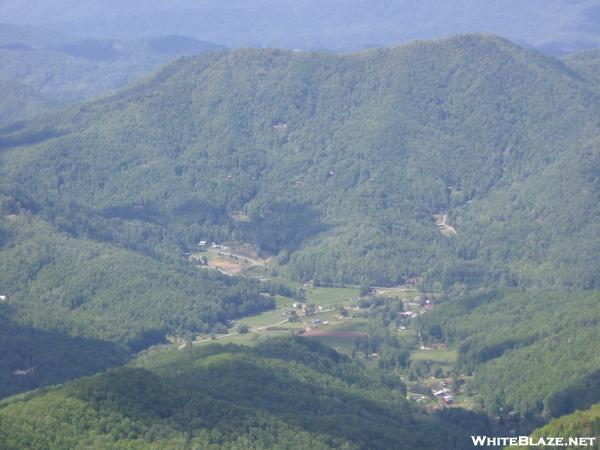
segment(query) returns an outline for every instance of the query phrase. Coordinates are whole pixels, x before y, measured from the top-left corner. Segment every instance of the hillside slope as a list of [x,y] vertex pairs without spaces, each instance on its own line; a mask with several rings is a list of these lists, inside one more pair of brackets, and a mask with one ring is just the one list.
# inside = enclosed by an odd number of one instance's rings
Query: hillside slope
[[[586,410],[578,411],[569,415],[553,420],[548,424],[536,430],[532,433],[533,441],[536,442],[542,438],[546,438],[550,436],[557,437],[563,437],[564,441],[568,443],[569,438],[586,437],[584,438],[595,437],[595,445],[585,447],[595,449],[600,448],[597,437],[600,432],[600,404],[597,404]],[[510,447],[506,450],[531,450],[535,448],[543,448],[538,446],[524,447]],[[565,450],[575,450],[583,447],[578,445],[564,445]]]
[[[563,64],[496,38],[470,36],[343,56],[263,50],[247,50],[181,59],[151,79],[108,98],[78,107],[55,119],[1,136],[4,186],[10,197],[56,216],[84,208],[89,216],[68,217],[72,227],[87,228],[109,218],[136,218],[180,236],[183,232],[189,246],[202,237],[218,241],[234,235],[257,243],[265,250],[279,254],[297,279],[336,282],[400,283],[407,278],[425,275],[448,286],[494,280],[507,284],[598,287],[598,262],[594,257],[598,223],[597,144],[599,97],[580,75]],[[444,212],[459,234],[449,238],[438,232],[433,216]],[[242,210],[251,220],[240,224],[231,218]],[[28,149],[17,145],[44,140]],[[33,173],[41,175],[41,182],[32,183]]]
[[403,386],[396,378],[379,375],[310,340],[298,339],[266,342],[253,349],[229,345],[150,354],[129,367],[117,369],[58,388],[11,398],[0,404],[0,446],[4,449],[56,448],[69,449],[87,446],[99,449],[227,448],[360,449],[469,449],[468,433],[486,433],[490,426],[482,416],[457,410],[432,415],[419,411],[404,398]]
[[[197,54],[213,50],[224,50],[223,46],[180,36],[164,36],[132,41],[122,41],[111,39],[86,39],[57,33],[41,28],[18,26],[0,23],[0,79],[26,85],[30,91],[57,104],[63,105],[108,93],[146,75],[162,65],[171,61],[179,56]],[[9,117],[0,109],[1,122],[9,123]],[[27,98],[22,87],[20,96]],[[31,117],[25,116],[18,119]]]
[[44,220],[22,214],[8,214],[0,219],[0,294],[8,299],[0,302],[1,335],[3,350],[0,355],[0,397],[94,373],[126,362],[135,353],[152,345],[165,342],[168,336],[182,337],[192,333],[209,333],[217,327],[224,330],[226,321],[273,308],[275,301],[260,294],[258,283],[250,280],[234,279],[215,272],[202,271],[190,264],[156,260],[132,250],[123,249],[120,245],[99,242],[61,232]]
[[22,82],[0,79],[0,128],[15,122],[26,120],[34,117],[50,110],[56,105],[51,101],[40,94]]
[[[599,288],[600,158],[600,90],[577,68],[494,37],[471,35],[441,41],[342,55],[263,50],[218,52],[179,59],[152,77],[105,98],[85,103],[29,124],[6,128],[0,135],[0,291],[10,299],[4,314],[11,324],[55,334],[112,341],[110,347],[98,349],[104,360],[94,369],[115,365],[115,351],[132,353],[171,337],[223,330],[227,320],[273,308],[274,300],[262,295],[260,282],[239,279],[195,267],[187,258],[201,240],[220,243],[233,239],[256,244],[264,254],[277,256],[277,269],[300,281],[388,285],[414,280],[423,288],[451,293],[485,285],[527,293],[506,298],[545,317],[571,312],[571,302],[583,301],[585,309],[569,318],[574,328],[559,328],[569,343],[572,338],[583,350],[568,357],[568,367],[580,368],[567,378],[556,364],[558,384],[540,386],[536,363],[523,386],[512,375],[531,352],[560,360],[566,349],[549,338],[548,323],[536,322],[516,347],[504,346],[503,327],[495,328],[490,361],[465,361],[465,367],[482,368],[476,379],[491,411],[498,402],[535,415],[550,408],[549,396],[560,395],[597,369],[597,358],[590,356],[597,333],[585,316],[596,317],[595,289]],[[475,339],[481,334],[457,314],[449,324],[437,317],[441,333]],[[31,351],[24,358],[1,360],[5,380],[30,359]],[[497,377],[515,388],[508,393],[485,388]],[[88,369],[78,367],[40,381],[68,379]],[[507,302],[499,295],[498,308],[482,312],[503,319]],[[516,401],[514,393],[534,384],[536,388]]]
[[488,412],[494,415],[515,411],[526,417],[537,415],[552,418],[586,408],[600,400],[600,358],[596,350],[600,334],[600,296],[599,292],[549,291],[497,291],[483,290],[462,296],[419,318],[419,327],[422,339],[455,344],[459,351],[459,370],[475,375],[469,382],[470,391],[479,393]]

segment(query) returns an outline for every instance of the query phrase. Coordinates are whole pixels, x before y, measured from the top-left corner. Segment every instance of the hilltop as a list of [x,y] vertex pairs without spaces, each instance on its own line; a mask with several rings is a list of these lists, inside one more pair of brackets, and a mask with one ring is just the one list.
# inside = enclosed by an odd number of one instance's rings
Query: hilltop
[[134,364],[60,387],[11,398],[0,404],[0,446],[5,449],[54,448],[74,448],[84,445],[99,449],[131,448],[142,449],[177,448],[185,449],[202,448],[387,449],[463,449],[470,448],[469,434],[489,431],[489,423],[482,416],[457,410],[431,414],[418,410],[405,399],[403,386],[397,379],[366,370],[346,357],[307,339],[297,339],[269,341],[254,348],[215,345],[199,349],[164,352],[140,358]]
[[[136,40],[94,39],[68,35],[37,27],[12,25],[0,23],[0,89],[5,92],[1,112],[0,127],[24,119],[31,119],[35,114],[51,111],[50,106],[62,106],[112,92],[152,72],[159,67],[183,55],[192,55],[214,50],[224,50],[222,46],[182,36],[158,36]],[[3,105],[10,101],[15,102],[18,93],[20,110],[6,109]],[[11,91],[5,91],[7,82],[16,87]]]

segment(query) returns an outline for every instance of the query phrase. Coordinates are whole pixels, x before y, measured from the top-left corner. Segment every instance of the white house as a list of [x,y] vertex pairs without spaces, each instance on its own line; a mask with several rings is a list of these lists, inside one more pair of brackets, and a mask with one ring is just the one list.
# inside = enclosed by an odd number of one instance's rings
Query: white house
[[450,390],[446,388],[444,388],[438,391],[432,391],[434,396],[438,397],[442,396],[447,393],[451,391]]

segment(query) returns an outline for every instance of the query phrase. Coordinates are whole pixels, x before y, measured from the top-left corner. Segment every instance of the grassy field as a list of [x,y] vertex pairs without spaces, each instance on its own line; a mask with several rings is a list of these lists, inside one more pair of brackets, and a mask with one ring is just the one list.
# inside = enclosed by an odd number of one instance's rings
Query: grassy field
[[350,288],[332,288],[319,287],[315,288],[308,288],[306,292],[306,302],[329,307],[333,307],[336,303],[347,304],[349,301],[358,297],[358,289]]
[[214,340],[206,340],[201,342],[195,343],[201,345],[213,342],[216,342],[222,344],[232,343],[240,345],[247,345],[252,346],[270,337],[287,336],[290,334],[290,330],[264,331],[263,332],[239,334],[224,337]]
[[[359,293],[354,289],[330,288],[316,288],[307,290],[307,303],[312,303],[316,305],[321,306],[325,309],[332,309],[336,303],[346,306],[351,302],[349,301]],[[257,315],[244,318],[239,320],[237,324],[245,324],[251,327],[262,327],[283,321],[286,317],[282,316],[283,313],[294,309],[292,305],[298,301],[293,299],[277,295],[275,298],[277,306],[276,310],[267,311]],[[316,319],[320,319],[323,321],[333,321],[337,314],[335,311],[321,312],[316,311],[310,318],[301,318],[302,321],[310,322]],[[297,310],[299,314],[301,310]]]
[[457,353],[455,350],[445,349],[433,349],[431,350],[420,350],[416,351],[411,354],[411,361],[417,362],[422,361],[430,361],[434,365],[442,366],[444,368],[451,367],[456,363],[457,359]]
[[[275,297],[276,309],[240,319],[229,329],[233,336],[218,337],[217,342],[222,343],[229,342],[246,345],[252,345],[261,340],[273,336],[286,336],[292,333],[296,333],[312,325],[317,320],[330,323],[320,325],[322,330],[349,332],[366,332],[367,321],[363,319],[338,319],[338,311],[332,311],[316,312],[309,316],[303,316],[301,310],[297,309],[300,321],[292,323],[283,323],[289,316],[282,315],[294,309],[292,305],[298,301],[279,295]],[[320,287],[307,289],[307,303],[312,303],[327,309],[332,309],[336,303],[345,306],[349,306],[352,299],[358,297],[358,290],[350,288],[329,288]],[[346,353],[354,344],[354,338],[326,337],[314,337]],[[253,332],[244,334],[235,334],[240,325],[247,325]],[[208,339],[204,339],[195,343],[200,345],[215,341]],[[265,328],[277,324],[277,330],[269,330]]]
[[419,290],[410,286],[400,286],[402,287],[388,288],[375,288],[375,294],[386,297],[398,297],[411,300],[420,295]]
[[286,320],[286,317],[282,317],[282,313],[286,310],[277,308],[279,309],[267,311],[257,315],[243,318],[238,320],[234,328],[237,328],[238,325],[242,324],[246,325],[250,327],[262,327],[274,324]]
[[347,319],[340,323],[336,327],[336,331],[343,332],[352,332],[367,333],[368,329],[368,319],[359,319],[353,318],[351,319]]
[[277,307],[292,308],[293,303],[296,303],[297,301],[290,298],[279,295],[275,295],[275,302],[276,300]]
[[[205,345],[212,342],[224,344],[229,343],[252,346],[272,337],[284,337],[292,335],[301,335],[308,339],[313,339],[331,347],[340,352],[349,355],[353,352],[357,336],[368,333],[369,323],[368,318],[341,318],[338,311],[333,309],[336,304],[349,308],[353,307],[358,296],[358,290],[353,288],[315,288],[307,287],[306,292],[306,303],[313,304],[329,311],[317,311],[306,317],[301,309],[291,306],[299,301],[286,297],[275,295],[276,309],[252,316],[240,319],[230,328],[230,336],[216,336],[216,339],[205,339],[194,344]],[[452,381],[448,374],[457,362],[457,351],[449,349],[420,349],[413,352],[410,357],[411,363],[427,362],[428,374],[417,381],[404,380],[409,388],[415,385],[421,385],[433,390],[440,389],[440,383],[444,380],[449,386]],[[386,289],[385,295],[407,298],[413,298],[421,293],[403,288]],[[455,405],[468,408],[474,408],[473,398],[460,393],[455,399]],[[435,408],[440,407],[440,400],[429,395],[420,402],[425,406]],[[395,330],[398,336],[414,340],[416,330],[409,328],[405,330]],[[299,318],[298,322],[287,322],[290,310],[295,310]],[[368,367],[375,367],[378,363],[378,358],[361,360]],[[247,325],[250,329],[249,333],[237,334],[239,325]],[[440,367],[443,371],[444,378],[436,378],[432,376]],[[351,309],[350,316],[355,311]],[[321,322],[315,325],[315,321]]]

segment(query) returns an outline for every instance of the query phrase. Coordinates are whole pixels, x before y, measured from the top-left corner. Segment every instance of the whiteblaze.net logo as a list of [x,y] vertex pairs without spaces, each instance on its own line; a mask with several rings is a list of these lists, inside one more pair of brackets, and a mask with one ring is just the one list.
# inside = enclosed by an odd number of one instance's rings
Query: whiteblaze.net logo
[[474,447],[499,447],[512,446],[545,447],[549,448],[558,447],[593,447],[596,443],[597,437],[572,437],[568,438],[560,437],[553,437],[533,438],[528,436],[506,437],[471,436]]

